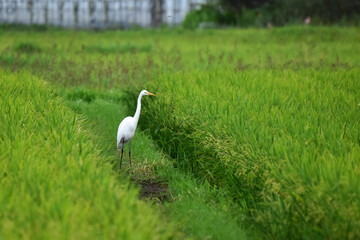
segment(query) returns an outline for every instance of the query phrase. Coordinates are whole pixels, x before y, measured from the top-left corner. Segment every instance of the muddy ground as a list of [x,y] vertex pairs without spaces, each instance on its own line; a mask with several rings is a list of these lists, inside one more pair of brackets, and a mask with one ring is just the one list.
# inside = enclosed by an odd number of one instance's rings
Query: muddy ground
[[141,199],[145,199],[155,201],[155,202],[164,203],[168,198],[167,191],[168,193],[168,183],[164,181],[152,180],[145,180],[143,181],[137,182],[141,188],[139,198]]

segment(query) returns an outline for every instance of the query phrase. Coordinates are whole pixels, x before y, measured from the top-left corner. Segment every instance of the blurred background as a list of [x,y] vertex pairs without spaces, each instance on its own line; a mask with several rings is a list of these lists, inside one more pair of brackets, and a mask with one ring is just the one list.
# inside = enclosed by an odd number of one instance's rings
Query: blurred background
[[133,26],[148,27],[158,27],[163,24],[170,25],[176,25],[183,21],[187,13],[192,10],[199,9],[201,5],[206,3],[206,0],[105,0],[9,0],[0,0],[0,23],[42,24],[48,24],[58,26],[78,28],[129,28]]
[[150,27],[155,28],[163,26],[182,26],[186,28],[202,28],[232,26],[251,27],[261,27],[282,26],[288,24],[328,24],[359,25],[360,0],[0,0],[0,24],[32,24],[61,26],[70,28],[127,29],[134,27]]

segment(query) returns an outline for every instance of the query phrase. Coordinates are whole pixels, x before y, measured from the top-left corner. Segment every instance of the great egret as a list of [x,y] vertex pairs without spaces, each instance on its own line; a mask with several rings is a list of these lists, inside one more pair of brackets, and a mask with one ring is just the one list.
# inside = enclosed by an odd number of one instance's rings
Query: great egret
[[121,169],[123,154],[123,150],[125,143],[129,142],[129,153],[130,167],[131,165],[131,140],[134,136],[137,125],[139,119],[141,108],[141,102],[142,96],[147,95],[155,96],[155,94],[151,93],[146,90],[142,90],[138,96],[137,105],[136,111],[134,117],[129,116],[124,119],[123,120],[120,124],[118,128],[117,137],[117,146],[118,150],[121,150],[121,156],[120,167]]

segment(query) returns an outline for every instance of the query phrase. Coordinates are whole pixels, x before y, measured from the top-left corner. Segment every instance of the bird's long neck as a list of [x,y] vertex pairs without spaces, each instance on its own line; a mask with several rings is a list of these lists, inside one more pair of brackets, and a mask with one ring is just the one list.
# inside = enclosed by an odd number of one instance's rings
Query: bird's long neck
[[138,122],[140,114],[141,108],[141,101],[142,95],[140,94],[137,101],[137,106],[136,111],[134,117],[134,119],[136,120],[136,124]]

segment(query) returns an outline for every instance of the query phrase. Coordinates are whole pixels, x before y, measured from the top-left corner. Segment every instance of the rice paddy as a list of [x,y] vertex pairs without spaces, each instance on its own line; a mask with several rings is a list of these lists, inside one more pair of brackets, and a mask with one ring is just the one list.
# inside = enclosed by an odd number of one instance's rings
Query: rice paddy
[[[3,119],[2,148],[3,176],[8,175],[10,161],[22,165],[21,155],[27,156],[22,147],[13,148],[18,157],[4,153],[21,137],[16,134],[32,105],[43,104],[40,116],[51,119],[50,125],[30,121],[41,126],[39,131],[33,131],[34,127],[25,127],[26,136],[45,135],[45,143],[34,144],[34,150],[44,162],[35,164],[47,178],[37,181],[51,184],[51,164],[58,164],[53,170],[64,178],[70,171],[58,173],[70,168],[60,159],[75,158],[71,163],[75,171],[81,161],[89,163],[90,171],[77,180],[65,178],[67,188],[62,189],[64,195],[72,196],[82,184],[99,181],[101,193],[91,194],[87,201],[104,202],[112,193],[127,197],[113,197],[103,206],[109,209],[109,214],[100,211],[107,227],[102,236],[115,239],[126,231],[135,231],[141,240],[151,236],[162,238],[236,239],[240,238],[307,239],[355,239],[360,237],[360,124],[360,101],[359,30],[355,28],[321,27],[294,27],[267,29],[235,29],[188,31],[178,29],[93,32],[54,30],[42,32],[11,30],[0,32],[0,63],[3,70],[1,80],[4,87],[11,83],[18,84],[23,77],[28,78],[28,84],[40,84],[44,89],[40,98],[51,92],[55,102],[62,101],[66,113],[60,114],[45,101],[30,97],[39,95],[35,87],[25,87],[23,91],[31,96],[23,99],[30,104],[19,104],[19,111],[24,113],[15,121]],[[133,154],[137,163],[133,170],[127,169],[119,174],[115,142],[117,125],[124,116],[134,114],[137,95],[144,88],[156,94],[156,98],[143,100],[143,106]],[[168,188],[165,202],[150,206],[137,199],[139,190],[127,189],[129,178],[136,182],[147,180],[165,182]],[[64,228],[48,232],[72,238],[99,236],[98,225],[85,224],[92,219],[90,211],[79,215],[79,223],[84,231],[71,230],[66,219],[62,219]],[[152,221],[153,227],[136,230],[132,224],[119,230],[112,230],[121,224],[116,219],[135,219],[140,210],[145,217],[141,222]],[[14,185],[6,184],[8,177],[0,179],[1,186],[7,186],[0,196],[3,200],[0,216],[2,222],[9,222],[9,206],[4,195],[14,191]],[[115,204],[124,201],[134,206],[124,215],[118,216],[119,207]],[[39,237],[39,232],[28,230],[15,232],[19,236]],[[2,90],[3,101],[14,98],[14,92]],[[69,123],[55,119],[52,114],[69,116]],[[49,214],[50,208],[43,208],[44,219],[59,219]],[[0,237],[11,236],[9,228],[0,230]],[[77,204],[63,211],[82,211]],[[24,200],[21,205],[25,211],[31,203]],[[22,175],[17,169],[15,181],[20,181]],[[39,193],[50,188],[39,184]],[[33,186],[23,186],[24,195]],[[81,141],[75,133],[83,129]],[[47,194],[47,199],[57,199]],[[46,81],[45,88],[39,82]]]

